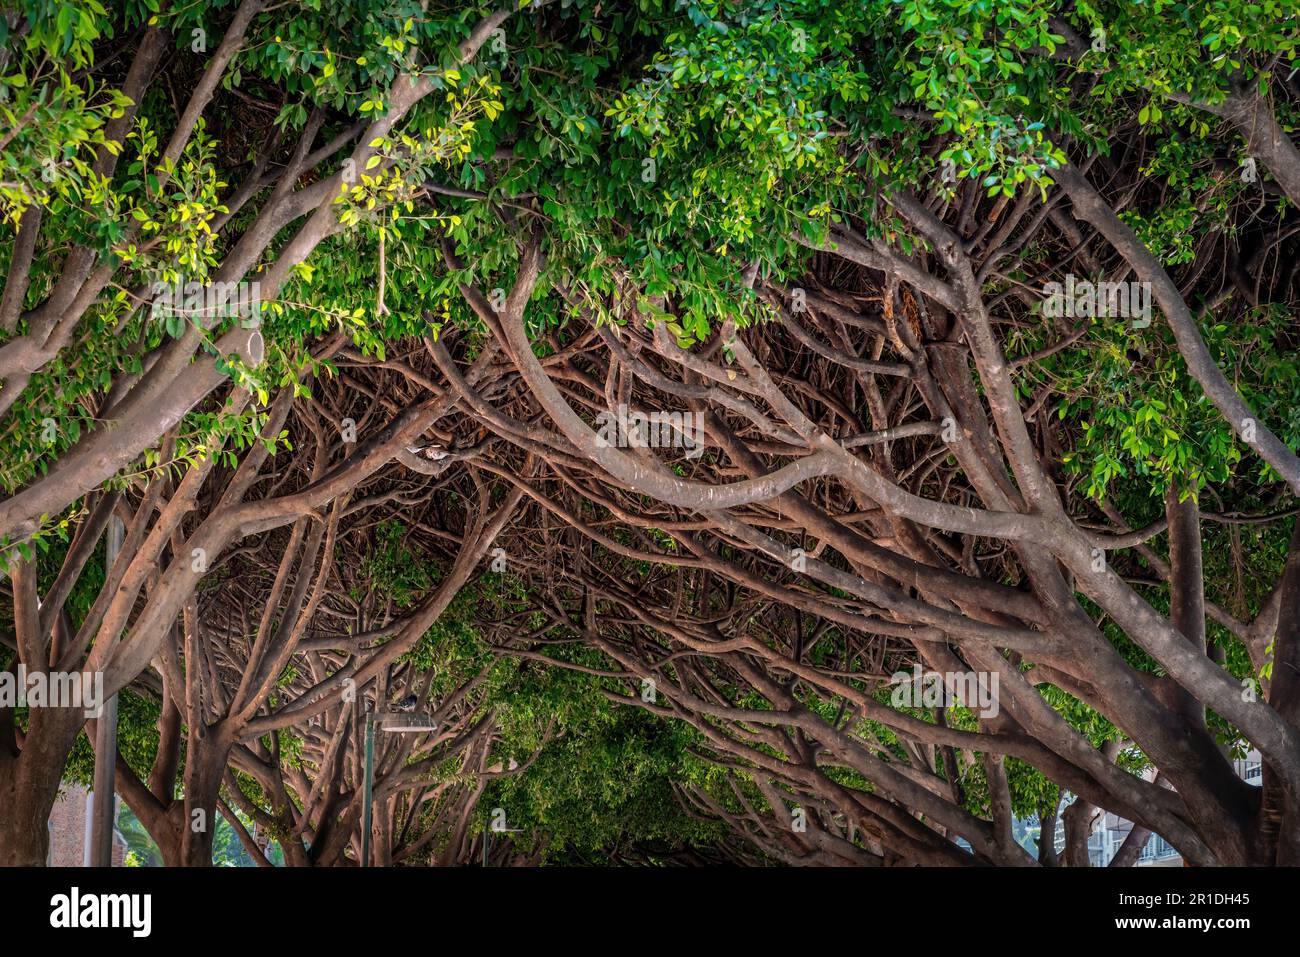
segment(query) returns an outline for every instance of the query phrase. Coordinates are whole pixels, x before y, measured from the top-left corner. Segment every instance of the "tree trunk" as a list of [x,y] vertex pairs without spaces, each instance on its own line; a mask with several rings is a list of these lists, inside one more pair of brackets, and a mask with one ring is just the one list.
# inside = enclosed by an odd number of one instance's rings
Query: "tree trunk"
[[57,790],[57,781],[53,794],[48,795],[25,787],[20,779],[17,760],[5,755],[0,758],[0,818],[0,867],[45,866],[48,852],[48,837],[47,822]]
[[68,755],[85,721],[80,708],[34,708],[29,711],[29,725],[22,750],[17,756],[0,749],[0,844],[0,866],[45,866],[48,849],[48,820],[59,790]]
[[216,807],[222,781],[233,742],[223,725],[192,730],[189,739],[183,801],[175,807],[183,815],[179,824],[180,842],[178,865],[188,867],[207,867],[212,865],[212,850],[217,818]]

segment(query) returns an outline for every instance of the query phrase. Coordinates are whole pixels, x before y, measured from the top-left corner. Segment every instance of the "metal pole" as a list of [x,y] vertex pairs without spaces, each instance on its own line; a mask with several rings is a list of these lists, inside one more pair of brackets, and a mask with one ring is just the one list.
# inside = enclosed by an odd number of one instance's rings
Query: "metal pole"
[[361,867],[371,867],[371,842],[373,783],[373,760],[375,733],[373,712],[366,714],[364,787],[363,808],[362,854]]
[[[116,803],[114,799],[115,785],[114,776],[117,747],[118,700],[116,693],[102,704],[101,712],[96,722],[95,741],[94,800],[92,805],[91,867],[112,867],[113,814]],[[107,530],[105,572],[107,578],[120,552],[124,536],[124,526],[116,515],[110,517]]]
[[87,793],[85,797],[84,812],[85,818],[83,832],[83,857],[82,866],[87,867],[91,866],[92,850],[92,829],[94,817],[93,809],[94,799],[94,791]]

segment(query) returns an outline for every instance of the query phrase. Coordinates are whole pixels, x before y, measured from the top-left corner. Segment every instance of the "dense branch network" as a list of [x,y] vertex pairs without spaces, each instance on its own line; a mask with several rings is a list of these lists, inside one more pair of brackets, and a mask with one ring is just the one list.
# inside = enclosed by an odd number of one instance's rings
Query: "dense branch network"
[[[366,40],[348,27],[380,16],[348,3],[335,21],[305,11],[304,45],[290,49],[262,3],[247,0],[224,17],[220,42],[198,59],[176,53],[191,14],[136,25],[118,50],[98,37],[75,46],[112,97],[97,121],[99,88],[35,72],[87,125],[71,178],[41,187],[40,101],[15,117],[7,276],[0,311],[0,433],[7,452],[0,526],[9,566],[1,663],[9,670],[95,672],[149,715],[115,758],[119,791],[171,865],[210,863],[218,814],[263,865],[270,835],[290,865],[394,864],[536,863],[589,841],[612,861],[872,865],[1088,865],[1087,841],[1102,811],[1135,823],[1114,864],[1132,864],[1153,833],[1195,865],[1300,862],[1300,475],[1294,351],[1300,154],[1286,128],[1295,115],[1295,17],[1239,43],[1230,73],[1180,16],[1140,10],[1032,16],[951,34],[908,4],[739,14],[621,14],[584,4],[463,12],[427,4]],[[49,809],[89,720],[78,708],[0,709],[0,863],[42,860]],[[255,116],[264,140],[220,145],[208,133],[214,103]],[[162,290],[179,278],[217,295],[156,322]],[[241,281],[272,306],[263,328],[225,310]],[[37,71],[41,20],[4,14]],[[111,193],[114,228],[91,232],[80,208]],[[367,742],[374,727],[372,831],[363,842]],[[1233,761],[1252,748],[1262,759],[1262,786],[1242,781]],[[1017,825],[1032,816],[1043,834],[1031,847]],[[213,152],[240,174],[219,181]]]

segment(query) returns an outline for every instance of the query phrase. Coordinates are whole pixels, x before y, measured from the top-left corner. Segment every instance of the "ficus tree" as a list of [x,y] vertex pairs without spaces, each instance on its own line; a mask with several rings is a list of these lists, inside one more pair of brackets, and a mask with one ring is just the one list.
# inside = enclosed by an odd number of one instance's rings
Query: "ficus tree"
[[[1300,599],[1300,395],[1295,366],[1297,15],[1283,3],[697,2],[451,8],[430,3],[279,9],[26,6],[5,14],[5,251],[0,419],[16,662],[104,668],[110,684],[170,699],[201,698],[223,746],[186,748],[185,787],[152,792],[161,808],[225,804],[292,837],[291,863],[358,860],[356,726],[340,697],[350,675],[375,707],[395,689],[444,710],[449,739],[385,741],[375,844],[384,863],[466,862],[499,806],[525,830],[486,847],[499,859],[727,860],[831,864],[1087,864],[1087,835],[1103,809],[1137,824],[1116,862],[1131,863],[1154,832],[1194,864],[1292,864],[1300,853],[1300,727],[1295,603]],[[82,728],[76,715],[25,715],[0,753],[0,780],[28,810],[0,843],[8,861],[36,858],[30,832]],[[194,548],[249,571],[248,582],[212,579],[213,622],[193,649],[178,638],[207,573],[188,569]],[[445,569],[436,581],[354,561],[396,528]],[[361,647],[323,624],[349,606],[326,582],[352,581],[356,634],[397,627],[404,644]],[[900,696],[896,674],[918,668],[948,677],[941,703]],[[129,520],[122,558],[105,573],[95,549],[113,512]],[[450,607],[466,622],[465,640],[426,644]],[[230,315],[241,282],[259,282],[260,317]],[[1263,757],[1262,787],[1242,782],[1232,762],[1253,748]],[[1045,836],[1035,853],[1016,840],[1016,820],[1035,815]],[[491,557],[512,584],[493,598],[477,579]],[[604,804],[563,781],[579,765],[604,789]]]

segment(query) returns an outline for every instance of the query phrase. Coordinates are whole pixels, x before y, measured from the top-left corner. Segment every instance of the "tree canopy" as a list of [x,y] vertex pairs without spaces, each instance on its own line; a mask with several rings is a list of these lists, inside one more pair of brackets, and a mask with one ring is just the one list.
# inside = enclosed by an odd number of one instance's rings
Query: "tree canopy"
[[[1088,866],[1088,838],[1105,811],[1135,823],[1114,863],[1131,865],[1153,833],[1193,864],[1300,864],[1300,373],[1295,362],[1300,232],[1300,7],[1285,0],[858,0],[436,2],[432,0],[19,1],[0,4],[0,552],[0,665],[10,673],[96,673],[120,701],[116,786],[168,865],[210,864],[215,839],[264,865],[319,866],[379,865],[536,863]],[[59,781],[91,778],[95,721],[76,708],[0,704],[0,863],[40,863]],[[373,820],[363,843],[367,742],[373,733]],[[1235,764],[1258,751],[1262,784],[1242,781]],[[1031,817],[1044,837],[1030,850],[1016,838]]]

